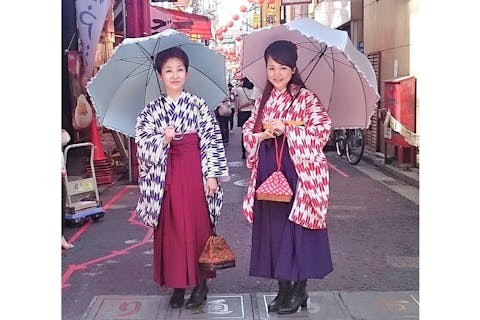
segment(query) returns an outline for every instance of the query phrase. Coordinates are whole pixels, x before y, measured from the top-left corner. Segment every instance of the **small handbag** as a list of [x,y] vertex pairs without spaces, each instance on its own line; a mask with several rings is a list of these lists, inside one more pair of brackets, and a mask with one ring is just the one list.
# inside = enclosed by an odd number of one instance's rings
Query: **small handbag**
[[220,116],[228,117],[229,116],[232,114],[231,106],[227,103],[226,102],[222,102],[219,106],[218,108],[218,112]]
[[229,246],[226,240],[221,236],[215,234],[208,238],[204,248],[199,258],[199,265],[202,270],[213,271],[235,267],[235,255],[233,251]]
[[275,140],[275,153],[277,166],[277,170],[270,175],[259,187],[256,191],[256,196],[258,200],[264,200],[282,202],[290,202],[293,196],[293,192],[285,176],[281,171],[281,161],[283,153],[285,143],[286,139],[286,134],[284,134],[280,151],[278,151],[278,145],[276,137]]

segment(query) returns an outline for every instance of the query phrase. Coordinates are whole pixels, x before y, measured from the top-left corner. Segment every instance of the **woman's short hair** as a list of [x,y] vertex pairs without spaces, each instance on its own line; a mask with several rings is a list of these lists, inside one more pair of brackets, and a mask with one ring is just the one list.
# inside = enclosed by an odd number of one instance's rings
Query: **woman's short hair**
[[160,74],[162,68],[168,59],[172,58],[176,58],[180,59],[183,63],[185,67],[186,71],[188,71],[189,63],[189,59],[187,54],[180,47],[176,46],[177,47],[172,47],[159,52],[156,56],[155,61],[155,65],[156,69]]

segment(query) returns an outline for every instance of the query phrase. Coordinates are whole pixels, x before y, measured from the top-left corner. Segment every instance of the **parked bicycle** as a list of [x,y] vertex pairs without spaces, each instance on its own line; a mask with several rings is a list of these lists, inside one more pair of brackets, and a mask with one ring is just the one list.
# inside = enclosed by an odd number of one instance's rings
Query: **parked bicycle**
[[358,164],[362,157],[364,152],[365,142],[365,138],[364,133],[362,129],[339,129],[333,131],[333,137],[337,154],[340,156],[346,155],[348,162],[354,165]]

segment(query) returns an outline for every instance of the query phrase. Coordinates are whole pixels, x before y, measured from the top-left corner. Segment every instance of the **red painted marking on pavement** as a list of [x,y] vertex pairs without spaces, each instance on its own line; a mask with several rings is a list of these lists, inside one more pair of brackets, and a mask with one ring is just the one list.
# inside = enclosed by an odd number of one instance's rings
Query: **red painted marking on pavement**
[[[143,239],[139,242],[122,249],[118,250],[113,250],[112,253],[106,255],[77,265],[69,265],[66,271],[62,276],[62,289],[67,288],[71,286],[67,281],[72,276],[75,271],[87,269],[90,265],[94,264],[122,255],[128,254],[132,250],[145,244],[150,241],[153,235],[153,229],[135,220],[135,211],[132,211],[128,219],[128,223],[135,225],[139,224],[145,227],[147,231]],[[113,199],[118,200],[120,197],[128,188],[123,188]],[[114,202],[110,200],[109,205],[110,205]]]
[[[106,211],[110,208],[110,206],[118,200],[131,186],[127,185],[128,186],[124,186],[121,190],[116,193],[108,203],[103,206],[103,210]],[[69,240],[70,243],[74,243],[90,226],[92,224],[92,220],[89,220],[89,221],[76,231],[73,235]]]
[[342,171],[336,167],[332,165],[332,164],[328,162],[327,164],[333,169],[343,176],[345,177],[349,177],[350,176],[346,173]]
[[107,204],[103,206],[103,208],[105,211],[114,203],[132,186],[128,185],[127,185],[118,192],[112,198]]
[[[140,311],[141,305],[141,303],[136,301],[137,302],[124,302],[120,304],[119,308],[123,313],[118,314],[118,316],[130,316],[135,314],[139,312],[137,311]],[[133,308],[130,308],[130,306],[133,306]]]

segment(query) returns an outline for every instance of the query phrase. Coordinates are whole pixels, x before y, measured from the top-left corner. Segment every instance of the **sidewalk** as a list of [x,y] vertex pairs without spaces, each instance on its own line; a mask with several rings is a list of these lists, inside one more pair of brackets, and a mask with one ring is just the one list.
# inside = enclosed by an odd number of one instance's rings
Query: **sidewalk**
[[268,303],[275,297],[275,293],[240,293],[216,294],[208,295],[208,299],[201,307],[191,310],[183,308],[173,309],[168,306],[169,296],[141,295],[124,295],[96,296],[81,320],[120,319],[138,319],[243,319],[298,319],[352,320],[356,319],[381,320],[406,319],[419,319],[419,291],[358,291],[354,292],[340,291],[316,291],[309,292],[308,307],[289,315],[279,315],[273,312],[269,313],[267,307]]
[[419,189],[419,168],[411,167],[413,168],[401,168],[393,164],[386,164],[384,160],[384,154],[379,152],[375,153],[365,149],[362,159],[363,160],[375,166],[384,172],[396,178],[401,180],[406,183]]

